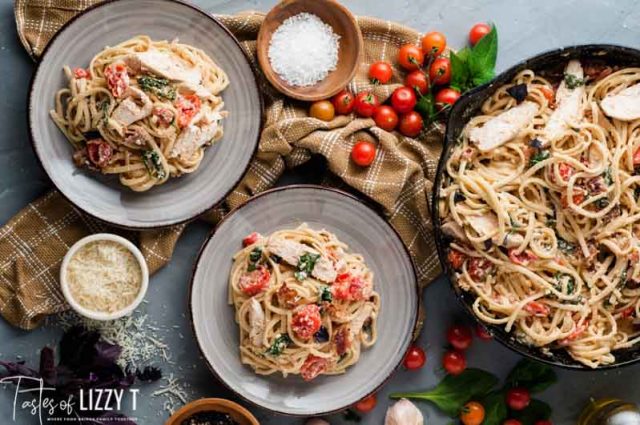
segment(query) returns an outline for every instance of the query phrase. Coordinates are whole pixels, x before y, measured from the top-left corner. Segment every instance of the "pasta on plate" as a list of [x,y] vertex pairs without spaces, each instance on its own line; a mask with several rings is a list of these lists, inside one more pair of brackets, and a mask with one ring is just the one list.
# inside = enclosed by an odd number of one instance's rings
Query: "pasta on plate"
[[175,41],[156,41],[142,35],[103,50],[92,59],[87,69],[65,67],[64,72],[69,81],[68,87],[58,90],[55,101],[55,109],[50,112],[50,116],[74,147],[73,159],[76,165],[104,173],[118,175],[121,184],[140,192],[164,183],[170,178],[193,172],[200,166],[206,147],[221,139],[223,134],[222,120],[227,114],[220,94],[229,84],[228,77],[205,52],[195,47]]
[[560,73],[536,73],[531,70],[521,71],[510,84],[500,87],[483,103],[480,113],[469,121],[448,159],[438,207],[443,231],[451,240],[448,255],[456,286],[475,295],[473,309],[478,318],[487,323],[503,326],[521,342],[543,349],[565,349],[575,360],[593,368],[615,362],[615,350],[634,346],[640,342],[640,99],[640,68],[619,68],[595,61],[570,60]]
[[280,373],[284,376],[299,375],[307,382],[322,374],[330,375],[341,374],[358,361],[362,349],[372,347],[377,340],[376,323],[380,308],[380,298],[373,288],[373,274],[360,255],[349,252],[348,247],[333,234],[325,230],[316,231],[303,224],[299,228],[279,230],[266,237],[253,232],[243,242],[244,248],[235,255],[229,281],[229,302],[235,307],[235,316],[240,332],[240,359],[257,373],[263,375]]

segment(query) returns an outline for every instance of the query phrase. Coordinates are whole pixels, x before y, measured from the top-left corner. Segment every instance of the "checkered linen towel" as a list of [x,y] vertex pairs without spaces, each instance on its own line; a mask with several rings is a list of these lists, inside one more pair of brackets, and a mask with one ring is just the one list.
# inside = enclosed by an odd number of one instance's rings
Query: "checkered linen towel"
[[[329,123],[307,117],[307,105],[284,97],[276,91],[261,77],[261,89],[265,98],[266,120],[257,153],[242,181],[220,207],[206,214],[204,218],[215,223],[230,210],[246,201],[253,195],[271,187],[286,169],[305,163],[315,153],[326,158],[331,181],[339,181],[379,204],[392,226],[398,231],[415,261],[420,285],[424,286],[433,280],[440,272],[435,249],[428,206],[437,163],[441,151],[442,129],[435,126],[418,140],[387,132],[376,127],[373,120],[340,115]],[[58,193],[54,191],[30,204],[0,229],[0,313],[11,323],[26,330],[36,327],[45,316],[68,309],[60,290],[58,278],[61,261],[68,248],[77,240],[91,233],[107,231],[122,234],[140,246],[152,272],[167,264],[184,225],[160,230],[129,232],[111,228],[79,212]],[[20,39],[31,56],[37,60],[49,40],[64,23],[97,0],[16,0],[15,15]],[[367,77],[368,64],[378,60],[387,60],[394,64],[399,46],[408,42],[417,42],[420,36],[416,31],[394,23],[371,18],[358,18],[365,42],[365,59],[349,89],[354,92],[372,88],[383,100],[401,83],[402,74],[397,73],[390,84],[373,87]],[[217,16],[237,36],[256,69],[255,43],[264,14],[251,12],[232,16]],[[360,138],[378,141],[378,153],[372,165],[366,168],[354,165],[349,159],[350,148]]]

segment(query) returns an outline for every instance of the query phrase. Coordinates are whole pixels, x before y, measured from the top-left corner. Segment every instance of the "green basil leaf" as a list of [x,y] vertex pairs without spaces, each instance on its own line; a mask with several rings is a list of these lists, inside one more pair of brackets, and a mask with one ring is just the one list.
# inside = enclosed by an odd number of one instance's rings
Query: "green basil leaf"
[[[455,89],[456,89],[462,93],[468,89],[469,79],[470,75],[466,59],[457,54],[452,51],[450,54],[451,72],[451,81],[450,86]],[[464,56],[468,56],[467,52]]]
[[457,417],[466,402],[475,399],[480,399],[492,390],[499,381],[497,377],[490,373],[482,370],[470,368],[456,376],[448,375],[433,389],[425,392],[394,393],[389,396],[394,399],[404,398],[431,401],[442,411],[450,417]]
[[523,359],[517,364],[507,377],[506,382],[507,386],[512,387],[526,387],[531,393],[535,393],[543,391],[556,382],[557,378],[555,371],[549,366],[527,359]]
[[505,397],[505,393],[502,391],[493,391],[480,401],[485,409],[485,418],[482,425],[502,425],[505,420],[507,419],[508,413]]
[[435,107],[435,103],[433,95],[430,92],[427,94],[419,97],[419,98],[414,109],[416,111],[422,116],[426,124],[430,123],[434,119],[436,112]]
[[497,57],[498,43],[498,36],[496,27],[494,25],[489,33],[480,39],[476,45],[470,51],[468,59],[468,64],[472,79],[475,85],[477,80],[478,82],[485,82],[494,77],[493,76]]
[[[550,406],[546,403],[540,400],[532,399],[529,405],[524,409],[520,411],[514,411],[512,415],[524,425],[534,425],[537,421],[542,420],[548,420],[551,416],[552,410]],[[482,423],[486,425],[486,421]]]
[[473,86],[478,86],[487,83],[493,79],[495,75],[493,68],[491,69],[486,69],[479,73],[473,76],[471,80]]

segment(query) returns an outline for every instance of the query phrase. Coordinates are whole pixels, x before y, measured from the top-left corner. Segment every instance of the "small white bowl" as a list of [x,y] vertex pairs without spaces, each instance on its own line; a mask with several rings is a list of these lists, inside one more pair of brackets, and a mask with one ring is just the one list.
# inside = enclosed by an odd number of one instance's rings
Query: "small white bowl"
[[[103,233],[88,236],[77,241],[69,250],[63,259],[60,271],[60,277],[61,289],[66,300],[73,310],[85,317],[96,320],[105,321],[118,319],[129,314],[135,310],[142,301],[148,289],[149,275],[147,264],[141,252],[133,243],[122,237],[113,234]],[[71,295],[66,277],[66,273],[69,261],[73,256],[82,246],[94,241],[111,241],[116,242],[128,249],[136,258],[140,266],[142,274],[142,279],[140,291],[134,301],[128,306],[116,312],[110,313],[95,311],[86,308],[79,304]]]

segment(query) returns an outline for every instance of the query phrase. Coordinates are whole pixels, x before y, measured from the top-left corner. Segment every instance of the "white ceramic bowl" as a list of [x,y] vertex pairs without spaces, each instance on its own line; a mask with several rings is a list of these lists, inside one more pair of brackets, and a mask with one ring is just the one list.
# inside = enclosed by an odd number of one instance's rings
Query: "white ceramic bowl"
[[[60,271],[60,277],[61,289],[65,298],[68,303],[78,314],[91,319],[104,321],[117,319],[132,313],[139,305],[142,301],[148,289],[149,275],[147,264],[140,250],[132,243],[128,240],[117,235],[105,233],[100,233],[85,237],[76,242],[69,250],[63,259]],[[66,277],[66,273],[69,261],[80,248],[89,243],[97,241],[112,241],[118,243],[128,249],[136,258],[140,266],[142,273],[142,278],[141,287],[138,295],[132,303],[126,307],[122,309],[112,313],[101,312],[88,309],[79,304],[71,295]]]

